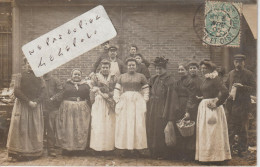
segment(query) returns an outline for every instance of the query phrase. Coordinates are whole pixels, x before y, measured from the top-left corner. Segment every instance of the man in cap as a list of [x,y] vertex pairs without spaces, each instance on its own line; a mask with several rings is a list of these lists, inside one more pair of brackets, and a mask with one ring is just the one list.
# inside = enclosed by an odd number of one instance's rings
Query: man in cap
[[[125,57],[124,61],[124,63],[126,59],[131,58],[135,58],[135,56],[137,53],[137,51],[138,49],[136,45],[132,44],[130,47],[129,53],[131,53],[129,55]],[[147,68],[150,66],[150,62],[149,64],[148,60],[146,60],[143,56],[142,63],[144,63]]]
[[[235,135],[238,135],[238,143],[241,148],[240,148],[237,155],[242,155],[241,153],[247,150],[248,130],[248,114],[251,108],[251,100],[250,95],[254,94],[256,85],[253,73],[245,68],[245,59],[246,59],[245,55],[239,54],[234,56],[234,63],[235,69],[229,72],[226,83],[227,88],[229,88],[229,92],[232,92],[229,97],[227,101],[228,119],[229,129],[229,133],[231,148],[234,143],[234,139]],[[235,152],[238,150],[232,150]]]
[[93,66],[92,72],[95,73],[99,71],[100,70],[99,65],[100,67],[100,62],[104,59],[108,59],[108,50],[110,46],[109,43],[109,41],[107,41],[102,44],[100,45],[103,47],[103,51],[101,55],[100,55],[96,61]]
[[108,50],[108,56],[109,56],[108,60],[109,60],[111,65],[110,67],[110,71],[111,75],[115,75],[117,77],[121,74],[125,73],[126,72],[126,68],[124,64],[117,56],[117,47],[115,46],[110,46]]

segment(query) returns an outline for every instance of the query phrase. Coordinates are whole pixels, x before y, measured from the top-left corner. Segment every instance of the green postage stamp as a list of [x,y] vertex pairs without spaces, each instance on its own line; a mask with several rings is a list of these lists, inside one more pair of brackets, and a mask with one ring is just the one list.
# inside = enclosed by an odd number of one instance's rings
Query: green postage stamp
[[206,1],[205,10],[205,26],[203,40],[203,44],[205,45],[222,46],[235,47],[239,47],[240,45],[240,38],[241,20],[240,20],[242,12],[242,3],[221,2],[215,1]]

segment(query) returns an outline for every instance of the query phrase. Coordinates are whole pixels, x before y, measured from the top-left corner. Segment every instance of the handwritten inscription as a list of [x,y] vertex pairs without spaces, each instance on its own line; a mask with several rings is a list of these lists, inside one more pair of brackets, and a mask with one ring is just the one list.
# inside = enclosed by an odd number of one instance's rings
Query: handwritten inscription
[[98,6],[79,16],[55,29],[28,43],[22,47],[23,52],[28,60],[36,76],[41,76],[69,61],[77,57],[99,45],[106,41],[111,39],[115,37],[117,33],[106,12],[103,6]]

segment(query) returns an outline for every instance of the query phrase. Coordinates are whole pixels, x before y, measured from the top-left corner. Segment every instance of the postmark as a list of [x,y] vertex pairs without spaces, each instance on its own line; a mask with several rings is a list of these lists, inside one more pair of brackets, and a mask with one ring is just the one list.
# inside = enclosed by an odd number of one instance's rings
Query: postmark
[[207,1],[205,5],[205,24],[203,40],[203,44],[205,45],[222,46],[239,47],[240,45],[240,31],[241,27],[240,25],[241,23],[240,16],[241,18],[242,4],[240,3],[218,2],[214,1]]

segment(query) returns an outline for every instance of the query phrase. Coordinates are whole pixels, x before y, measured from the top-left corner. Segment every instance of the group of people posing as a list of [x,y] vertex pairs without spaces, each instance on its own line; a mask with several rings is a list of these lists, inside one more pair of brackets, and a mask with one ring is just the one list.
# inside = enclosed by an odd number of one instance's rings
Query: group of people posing
[[[217,161],[223,161],[231,159],[231,152],[233,139],[237,134],[240,138],[239,143],[240,152],[247,150],[247,125],[248,121],[247,114],[250,104],[250,95],[255,91],[255,81],[252,73],[244,68],[245,62],[245,55],[234,55],[234,61],[235,69],[230,72],[226,82],[219,76],[214,63],[206,59],[200,62],[193,58],[189,61],[179,65],[178,70],[179,77],[173,77],[167,70],[168,59],[158,56],[151,64],[155,66],[156,75],[151,77],[148,68],[150,64],[141,54],[137,54],[137,46],[131,46],[130,55],[123,60],[119,59],[117,55],[117,48],[106,43],[102,44],[104,52],[97,60],[90,75],[83,79],[81,69],[72,69],[70,78],[63,84],[49,73],[40,78],[36,77],[26,61],[25,70],[16,80],[14,93],[17,98],[13,109],[7,144],[8,155],[14,159],[21,159],[41,156],[43,151],[43,135],[47,134],[48,154],[54,157],[56,148],[62,148],[64,154],[85,150],[90,148],[98,152],[110,152],[116,149],[120,151],[120,156],[142,155],[143,151],[148,148],[152,158],[163,159],[177,158],[182,159],[196,160],[204,162]],[[183,137],[176,126],[176,122],[182,119],[195,121],[195,134],[189,137]],[[166,145],[164,129],[170,123],[174,125],[177,145],[170,147]],[[229,129],[223,105],[226,101],[228,111],[228,116],[230,127]],[[236,89],[236,93],[231,93],[232,87]]]

